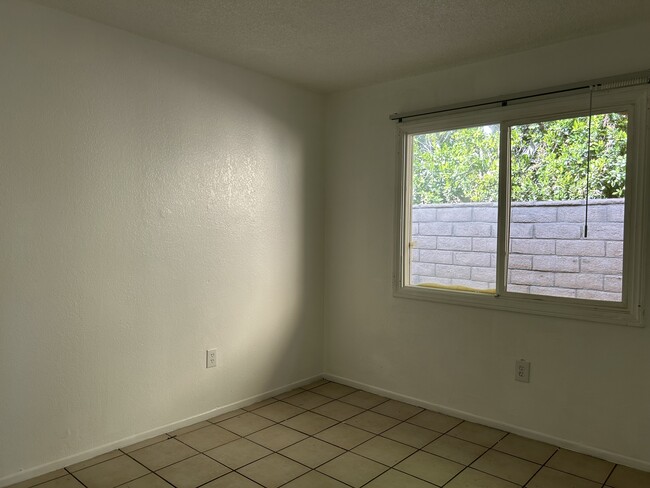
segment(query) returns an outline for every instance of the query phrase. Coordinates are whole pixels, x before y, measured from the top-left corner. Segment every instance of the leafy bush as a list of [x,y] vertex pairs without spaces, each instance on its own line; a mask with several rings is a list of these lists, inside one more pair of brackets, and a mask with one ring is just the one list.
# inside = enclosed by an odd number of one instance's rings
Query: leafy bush
[[[495,202],[498,198],[499,126],[491,125],[417,135],[413,137],[413,204],[473,202]],[[511,197],[512,201],[565,200],[584,199],[587,173],[588,117],[577,117],[515,126],[511,127]],[[625,170],[627,150],[627,115],[618,113],[607,113],[592,116],[591,155],[589,178],[589,198],[608,198],[625,197]]]

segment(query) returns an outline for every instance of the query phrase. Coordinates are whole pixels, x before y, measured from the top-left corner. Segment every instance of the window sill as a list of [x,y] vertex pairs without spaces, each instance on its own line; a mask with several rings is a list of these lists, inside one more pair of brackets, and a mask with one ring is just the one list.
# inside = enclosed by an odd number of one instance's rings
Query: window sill
[[581,300],[577,302],[567,299],[552,297],[541,297],[510,293],[506,296],[500,296],[470,291],[448,290],[414,286],[396,286],[394,290],[394,297],[435,302],[468,307],[497,310],[534,315],[546,316],[601,323],[639,327],[644,327],[644,315],[641,307],[631,307],[619,303],[604,306],[602,302]]

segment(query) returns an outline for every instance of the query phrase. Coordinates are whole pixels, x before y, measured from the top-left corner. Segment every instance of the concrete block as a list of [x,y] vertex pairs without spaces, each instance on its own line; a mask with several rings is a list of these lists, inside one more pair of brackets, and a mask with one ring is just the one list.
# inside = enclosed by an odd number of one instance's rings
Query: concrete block
[[437,243],[438,249],[443,250],[470,251],[472,246],[472,238],[468,237],[439,237]]
[[411,262],[416,262],[420,261],[420,250],[418,249],[412,249],[410,250]]
[[496,268],[488,267],[471,267],[471,279],[474,281],[479,281],[488,283],[492,283],[496,281]]
[[[558,208],[557,221],[559,222],[580,223],[584,223],[585,217],[585,208],[583,204],[579,206],[566,206]],[[603,205],[590,205],[588,211],[588,222],[605,222],[608,220],[607,215],[607,206]]]
[[529,294],[530,292],[530,286],[522,285],[520,285],[508,283],[507,286],[507,290],[508,292]]
[[576,290],[572,289],[559,288],[555,287],[530,286],[530,294],[539,295],[561,297],[576,298]]
[[578,289],[584,289],[603,290],[603,275],[596,273],[557,273],[555,277],[555,286],[558,287]]
[[610,274],[614,275],[621,274],[622,276],[623,262],[622,258],[592,257],[582,257],[580,260],[580,272]]
[[622,299],[622,295],[619,293],[591,290],[577,290],[577,298],[597,300],[605,301],[620,302]]
[[429,263],[452,264],[453,262],[453,251],[428,250],[420,250],[420,261]]
[[430,207],[421,208],[413,207],[412,210],[412,222],[433,222],[437,221],[437,208],[428,208]]
[[427,236],[414,236],[413,239],[414,247],[418,249],[437,249],[437,237]]
[[483,252],[496,252],[497,248],[497,242],[496,238],[488,238],[476,237],[472,239],[472,251]]
[[624,217],[625,205],[622,203],[618,204],[610,205],[607,206],[607,220],[610,222],[624,222]]
[[622,292],[622,276],[613,276],[609,275],[604,277],[604,283],[603,290],[609,292],[614,292],[618,293]]
[[579,258],[575,257],[555,256],[541,255],[533,256],[533,270],[543,271],[566,272],[578,272],[580,268]]
[[511,254],[523,254],[546,255],[550,255],[555,254],[555,250],[556,244],[555,240],[531,239],[511,239],[510,244],[510,250]]
[[440,236],[448,236],[452,235],[453,224],[446,222],[420,222],[419,225],[419,235]]
[[457,207],[453,207],[441,208],[437,209],[437,220],[440,222],[444,221],[449,222],[468,222],[472,221],[472,206],[459,206]]
[[555,222],[557,219],[557,207],[513,207],[511,209],[511,223],[527,223],[550,222]]
[[588,225],[588,239],[599,239],[617,241],[615,240],[622,241],[624,234],[624,224],[621,222],[611,222],[607,223],[594,223]]
[[537,271],[519,270],[509,270],[509,282],[514,284],[525,285],[550,286],[554,286],[554,273]]
[[582,231],[582,226],[579,224],[553,223],[540,223],[538,224],[534,224],[534,237],[540,239],[577,239],[581,237]]
[[416,263],[411,263],[411,274],[413,275],[436,276],[435,264],[425,263],[420,262]]
[[567,255],[570,256],[590,256],[594,257],[605,256],[605,241],[577,240],[558,240],[556,243],[556,254],[563,256]]
[[438,277],[464,279],[470,279],[471,273],[471,268],[452,265],[442,264],[437,264],[435,276]]
[[485,266],[489,267],[491,262],[490,256],[491,257],[490,253],[470,252],[453,252],[454,258],[453,263],[457,265],[468,266]]
[[455,223],[453,226],[453,235],[456,236],[489,237],[492,235],[492,224],[476,222],[470,223]]
[[624,251],[624,246],[622,241],[606,241],[606,256],[611,257],[623,257]]
[[508,265],[509,269],[516,269],[531,270],[533,265],[533,257],[531,256],[514,254],[510,254],[508,258]]
[[529,238],[533,237],[534,224],[522,223],[510,223],[510,238]]
[[474,207],[473,209],[472,220],[475,222],[485,222],[496,223],[497,221],[498,211],[496,206],[491,207]]
[[419,234],[419,224],[417,223],[412,223],[411,226],[411,234],[414,236]]

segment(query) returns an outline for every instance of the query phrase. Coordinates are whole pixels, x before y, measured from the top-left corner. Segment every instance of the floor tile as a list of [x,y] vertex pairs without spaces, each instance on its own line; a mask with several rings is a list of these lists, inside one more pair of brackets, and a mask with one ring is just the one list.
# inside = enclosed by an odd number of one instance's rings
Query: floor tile
[[307,466],[315,468],[344,453],[344,450],[333,445],[312,437],[310,437],[299,442],[280,451],[280,454]]
[[402,421],[414,416],[424,410],[423,408],[419,407],[395,400],[390,400],[372,408],[372,411],[398,419]]
[[308,435],[312,435],[317,433],[336,424],[337,421],[327,417],[311,412],[304,412],[281,423],[286,426],[304,433]]
[[203,454],[200,454],[166,467],[156,472],[162,477],[177,488],[195,488],[229,472],[230,469]]
[[604,483],[614,467],[614,464],[607,461],[565,449],[559,449],[547,463],[548,467],[594,481],[600,483]]
[[128,482],[124,484],[120,485],[120,488],[174,488],[169,483],[156,474],[152,473]]
[[[84,485],[82,484],[70,474],[65,474],[67,475],[57,477],[44,482],[38,485],[39,488],[84,488]],[[12,488],[25,485],[19,484],[13,485],[7,488]],[[28,480],[31,482],[33,480]]]
[[373,437],[373,434],[355,427],[344,424],[338,424],[315,435],[315,437],[348,450],[351,449]]
[[262,407],[276,402],[277,400],[274,398],[270,398],[262,400],[261,400],[250,405],[241,408],[244,410],[249,411],[253,411]]
[[473,463],[471,467],[475,469],[498,477],[523,486],[527,482],[531,479],[541,466],[537,464],[497,451],[489,450]]
[[301,387],[301,388],[306,390],[310,390],[319,386],[329,383],[329,381],[325,379],[318,379],[308,384]]
[[293,396],[285,399],[286,402],[298,407],[303,408],[308,410],[312,409],[329,402],[333,399],[308,391],[303,391],[303,392]]
[[521,486],[485,473],[469,468],[464,470],[449,482],[444,488],[518,488]]
[[316,471],[311,471],[285,485],[281,488],[348,488],[348,486],[330,477]]
[[302,433],[284,426],[277,424],[257,432],[247,437],[250,440],[265,447],[274,451],[277,451],[308,437]]
[[449,435],[482,445],[487,447],[491,447],[507,434],[503,431],[482,425],[470,422],[463,422],[448,432]]
[[540,464],[544,464],[557,450],[555,446],[523,437],[513,434],[509,434],[500,440],[494,447],[494,449],[515,456]]
[[349,394],[357,390],[348,386],[336,383],[331,382],[315,388],[309,390],[311,391],[330,398],[337,399],[344,396]]
[[441,435],[440,433],[418,426],[406,423],[402,423],[383,433],[382,436],[395,440],[416,448],[421,448],[429,443]]
[[166,466],[197,454],[197,451],[175,439],[170,439],[129,453],[129,455],[148,468],[154,471]]
[[80,470],[75,473],[75,477],[88,488],[111,488],[148,474],[150,472],[146,468],[126,455],[120,456],[96,465]]
[[273,421],[250,412],[244,412],[244,413],[218,423],[217,425],[230,431],[240,436],[246,436],[270,426],[274,424]]
[[363,412],[363,409],[349,404],[338,401],[333,401],[311,410],[314,412],[338,421],[343,421],[360,413]]
[[650,472],[641,471],[625,466],[617,465],[607,481],[607,485],[613,488],[650,488]]
[[281,422],[304,412],[306,410],[281,401],[278,401],[254,410],[254,413],[261,416],[276,422]]
[[262,486],[246,478],[240,474],[235,472],[234,471],[204,485],[202,488],[259,488]]
[[422,479],[439,486],[442,486],[460,472],[464,467],[463,465],[422,451],[420,450],[394,467],[398,470]]
[[11,485],[6,488],[29,488],[36,485],[40,484],[68,475],[68,472],[64,469],[59,469],[21,482]]
[[340,398],[340,401],[348,403],[364,409],[369,409],[378,405],[388,400],[387,398],[371,393],[359,390]]
[[109,452],[92,458],[66,467],[66,470],[72,473],[80,470],[120,456],[123,454],[120,450],[114,450]]
[[425,451],[436,455],[465,465],[469,465],[473,462],[485,452],[488,448],[447,435],[443,435],[426,446],[422,448]]
[[204,451],[235,440],[239,438],[237,435],[214,424],[211,424],[207,427],[193,431],[176,437],[178,440],[199,451]]
[[367,484],[364,488],[434,488],[435,485],[429,483],[402,472],[392,469],[387,471]]
[[370,411],[366,411],[345,421],[346,424],[377,434],[383,432],[400,423],[400,421],[396,419]]
[[223,445],[205,452],[205,454],[232,469],[237,469],[272,453],[270,450],[246,439],[239,439]]
[[443,414],[427,410],[422,412],[407,420],[409,423],[439,432],[444,433],[450,430],[461,423],[463,420]]
[[530,481],[526,486],[528,488],[600,488],[601,484],[559,471],[545,467],[544,466]]
[[276,488],[292,480],[309,471],[309,468],[278,454],[273,454],[237,470],[245,476],[257,482],[267,488]]
[[208,419],[209,422],[213,423],[217,423],[242,414],[246,412],[246,410],[241,409],[237,409],[229,412],[224,413]]
[[388,466],[392,466],[414,453],[417,449],[381,436],[377,436],[354,448],[353,452]]
[[161,434],[163,435],[156,436],[120,449],[123,453],[129,453],[142,448],[143,448],[166,440],[170,438],[165,434]]
[[202,421],[197,423],[181,428],[175,430],[167,433],[171,437],[176,437],[186,433],[206,427],[210,425],[210,422],[206,421]]
[[389,468],[376,462],[348,452],[319,467],[318,471],[326,474],[342,482],[357,488],[362,486]]

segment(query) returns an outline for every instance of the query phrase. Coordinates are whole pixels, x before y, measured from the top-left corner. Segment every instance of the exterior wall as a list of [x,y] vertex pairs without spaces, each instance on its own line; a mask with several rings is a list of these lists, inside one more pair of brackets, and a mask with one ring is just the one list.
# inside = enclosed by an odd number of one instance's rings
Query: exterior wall
[[[538,202],[514,203],[512,208],[508,290],[517,292],[590,299],[620,300],[622,275],[624,199],[590,200],[587,239],[581,238],[584,227],[584,201]],[[411,280],[413,284],[430,283],[467,286],[482,289],[495,288],[497,231],[497,208],[495,203],[421,205],[413,207],[412,220]]]

